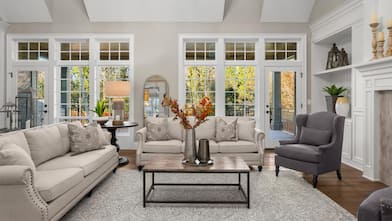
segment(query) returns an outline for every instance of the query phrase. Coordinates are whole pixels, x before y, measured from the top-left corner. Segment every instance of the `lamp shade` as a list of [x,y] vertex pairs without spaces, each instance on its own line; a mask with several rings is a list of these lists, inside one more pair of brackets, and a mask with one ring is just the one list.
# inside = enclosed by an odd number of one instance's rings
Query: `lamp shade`
[[110,97],[120,97],[129,96],[130,94],[130,82],[128,81],[105,81],[104,84],[104,95]]

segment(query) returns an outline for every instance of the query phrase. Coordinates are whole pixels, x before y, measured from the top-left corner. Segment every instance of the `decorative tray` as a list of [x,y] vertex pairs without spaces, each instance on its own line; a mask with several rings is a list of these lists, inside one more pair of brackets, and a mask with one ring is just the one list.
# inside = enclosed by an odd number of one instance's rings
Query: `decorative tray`
[[201,163],[197,158],[195,162],[196,163],[192,163],[187,161],[183,161],[182,163],[187,165],[196,166],[206,166],[211,165],[215,162],[211,159],[206,163]]

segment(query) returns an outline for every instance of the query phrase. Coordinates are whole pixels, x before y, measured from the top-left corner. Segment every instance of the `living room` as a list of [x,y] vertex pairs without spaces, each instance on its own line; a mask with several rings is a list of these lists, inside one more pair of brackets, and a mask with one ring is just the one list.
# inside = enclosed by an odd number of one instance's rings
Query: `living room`
[[384,0],[134,0],[0,0],[0,220],[322,220],[392,220],[392,153],[390,135],[392,99],[392,2]]

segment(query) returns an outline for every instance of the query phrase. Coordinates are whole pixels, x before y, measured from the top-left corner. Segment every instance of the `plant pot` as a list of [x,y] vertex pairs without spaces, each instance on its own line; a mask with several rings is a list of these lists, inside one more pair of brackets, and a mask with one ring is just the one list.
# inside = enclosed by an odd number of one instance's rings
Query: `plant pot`
[[327,109],[328,112],[336,113],[336,111],[335,107],[336,101],[338,97],[339,96],[325,96]]
[[348,99],[347,97],[339,97],[336,101],[335,107],[336,111],[337,114],[346,117],[348,117],[349,112],[350,108],[349,104]]
[[196,142],[195,129],[193,128],[191,129],[185,129],[185,145],[183,163],[195,164],[196,162],[197,157],[196,152]]

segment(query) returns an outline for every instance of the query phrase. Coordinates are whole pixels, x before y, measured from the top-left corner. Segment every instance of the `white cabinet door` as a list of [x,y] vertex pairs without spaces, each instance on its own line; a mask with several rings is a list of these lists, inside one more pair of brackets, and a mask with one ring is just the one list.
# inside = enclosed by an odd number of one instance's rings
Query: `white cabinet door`
[[343,162],[352,160],[352,123],[351,119],[346,119],[345,123],[343,140],[342,153]]

